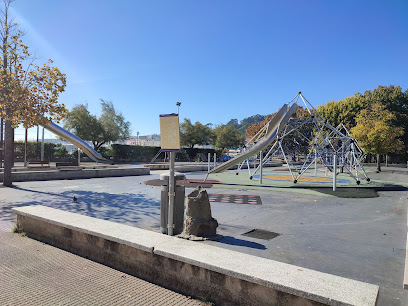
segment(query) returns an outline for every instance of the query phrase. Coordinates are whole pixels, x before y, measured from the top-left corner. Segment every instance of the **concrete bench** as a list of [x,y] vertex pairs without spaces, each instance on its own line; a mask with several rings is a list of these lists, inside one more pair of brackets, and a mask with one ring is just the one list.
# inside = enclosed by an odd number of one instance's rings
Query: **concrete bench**
[[72,252],[187,295],[203,297],[218,304],[255,305],[375,305],[379,289],[378,286],[275,261],[196,242],[181,239],[125,225],[72,213],[43,206],[26,206],[12,209],[17,215],[18,227],[30,237]]
[[50,162],[48,161],[28,161],[28,165],[30,166],[31,165],[41,165],[41,166],[45,165],[49,166],[50,164]]
[[405,264],[404,275],[403,288],[408,290],[408,233],[407,231],[407,236],[406,253]]
[[72,161],[70,162],[57,162],[56,165],[57,169],[58,167],[73,166],[78,166],[78,162],[76,161]]

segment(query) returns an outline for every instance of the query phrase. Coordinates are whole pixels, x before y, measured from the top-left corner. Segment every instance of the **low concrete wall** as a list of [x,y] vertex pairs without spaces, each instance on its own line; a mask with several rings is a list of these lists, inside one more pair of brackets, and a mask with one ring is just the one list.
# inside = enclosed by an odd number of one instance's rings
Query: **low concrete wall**
[[72,252],[187,295],[202,297],[221,305],[375,305],[379,288],[374,285],[319,272],[283,263],[200,243],[167,236],[154,232],[42,206],[28,206],[12,209],[17,215],[18,228],[30,237]]
[[[177,162],[176,164],[175,162],[175,167],[176,171],[181,172],[188,172],[203,171],[207,171],[208,169],[208,164],[206,163],[201,163],[181,162]],[[144,166],[151,169],[152,170],[165,170],[169,169],[169,164],[167,163],[161,163],[159,164],[145,164]]]
[[[16,182],[19,181],[31,181],[52,180],[75,179],[95,178],[106,177],[135,176],[140,175],[146,175],[150,174],[150,169],[143,167],[130,167],[108,168],[95,168],[89,169],[78,167],[64,167],[59,169],[44,170],[22,171],[12,172],[12,181]],[[0,182],[4,181],[3,180],[3,173],[0,173]]]
[[408,211],[407,213],[407,238],[406,249],[405,266],[404,273],[403,288],[408,290]]
[[[184,173],[188,172],[203,171],[207,172],[208,170],[208,163],[176,163],[175,167],[176,171]],[[158,170],[169,169],[169,165],[167,164],[146,164],[145,167],[149,167],[152,170]],[[264,168],[271,167],[279,167],[283,165],[282,163],[274,162],[273,163],[269,163],[264,165]],[[230,170],[233,170],[238,168],[237,164],[236,166],[231,167]],[[247,164],[244,164],[241,169],[247,169]],[[211,163],[210,167],[213,168],[213,163]],[[252,163],[249,167],[253,167]]]

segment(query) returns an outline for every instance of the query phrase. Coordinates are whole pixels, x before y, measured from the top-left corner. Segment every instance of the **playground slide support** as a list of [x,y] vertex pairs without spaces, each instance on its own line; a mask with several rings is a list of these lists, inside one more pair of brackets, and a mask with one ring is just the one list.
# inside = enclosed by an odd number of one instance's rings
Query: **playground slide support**
[[262,184],[263,168],[263,152],[261,149],[260,154],[260,166],[259,164],[260,170],[260,184]]
[[333,156],[333,191],[336,191],[337,185],[336,187],[337,179],[337,156],[335,153]]

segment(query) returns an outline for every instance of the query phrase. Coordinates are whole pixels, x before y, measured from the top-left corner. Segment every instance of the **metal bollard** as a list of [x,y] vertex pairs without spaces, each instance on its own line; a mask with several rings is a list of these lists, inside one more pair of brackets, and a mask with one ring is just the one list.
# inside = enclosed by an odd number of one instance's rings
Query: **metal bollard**
[[[185,191],[185,187],[177,184],[177,180],[185,180],[185,175],[180,173],[174,173],[175,193],[175,197],[173,215],[173,222],[174,226],[173,231],[173,236],[181,233],[183,229],[184,217],[184,209]],[[161,186],[161,222],[160,227],[161,233],[166,234],[168,233],[168,226],[169,204],[169,183],[170,173],[168,172],[160,175],[160,180],[165,181],[165,184]]]

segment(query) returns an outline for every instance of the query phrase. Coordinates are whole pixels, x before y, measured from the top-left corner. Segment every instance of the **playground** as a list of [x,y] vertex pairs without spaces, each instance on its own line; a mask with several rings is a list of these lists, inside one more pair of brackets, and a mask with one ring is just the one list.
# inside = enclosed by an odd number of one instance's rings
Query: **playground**
[[[408,174],[406,169],[386,167],[382,173],[375,173],[375,169],[370,167],[367,171],[375,182],[382,182],[383,186],[394,186],[394,191],[376,190],[377,197],[355,198],[344,198],[307,188],[299,188],[303,182],[299,182],[296,188],[273,187],[271,183],[260,187],[258,179],[249,180],[244,171],[238,176],[232,171],[223,173],[224,177],[244,179],[250,184],[239,183],[215,184],[207,189],[210,194],[245,196],[259,196],[261,204],[226,203],[221,201],[211,201],[213,215],[219,222],[218,234],[224,236],[219,242],[209,241],[201,242],[257,256],[379,285],[380,289],[378,305],[406,305],[407,293],[402,288],[405,258],[406,226],[407,207],[406,192],[408,184]],[[2,188],[0,214],[1,226],[11,228],[14,217],[9,210],[14,207],[39,204],[101,219],[112,221],[158,232],[160,225],[160,188],[145,184],[145,181],[157,179],[164,170],[157,170],[146,176],[135,176],[62,181],[33,182],[18,182],[14,188]],[[267,240],[243,235],[255,229],[277,234],[273,239]],[[186,173],[187,179],[195,181],[203,180],[206,172]],[[273,180],[273,184],[282,184],[283,181]],[[193,188],[187,186],[186,193],[192,192]],[[285,182],[289,185],[294,186],[293,182]],[[77,202],[72,200],[75,195]]]
[[[378,305],[407,305],[408,295],[403,287],[406,247],[406,237],[408,173],[407,168],[386,167],[379,173],[371,166],[365,167],[362,162],[364,156],[357,144],[343,127],[333,127],[309,108],[309,116],[301,119],[294,116],[299,98],[308,106],[307,100],[299,93],[289,104],[285,104],[265,127],[246,146],[244,152],[205,171],[206,165],[177,165],[187,177],[176,184],[185,186],[187,195],[197,186],[203,186],[208,192],[213,217],[219,222],[217,241],[194,242],[294,265],[304,268],[339,276],[379,286]],[[63,168],[67,173],[117,171],[114,175],[83,176],[70,180],[50,180],[45,184],[39,181],[17,180],[13,188],[3,188],[0,197],[0,226],[11,230],[15,216],[10,212],[13,208],[31,205],[40,205],[99,219],[110,221],[160,233],[161,182],[160,175],[168,169],[155,170],[145,167],[104,167],[97,165],[90,168]],[[78,142],[78,146],[97,162],[109,162],[96,155],[82,142],[58,127],[52,126],[57,134]],[[128,174],[124,172],[137,169],[138,173]],[[50,175],[51,171],[43,171],[45,176]],[[32,171],[38,176],[41,171]]]

